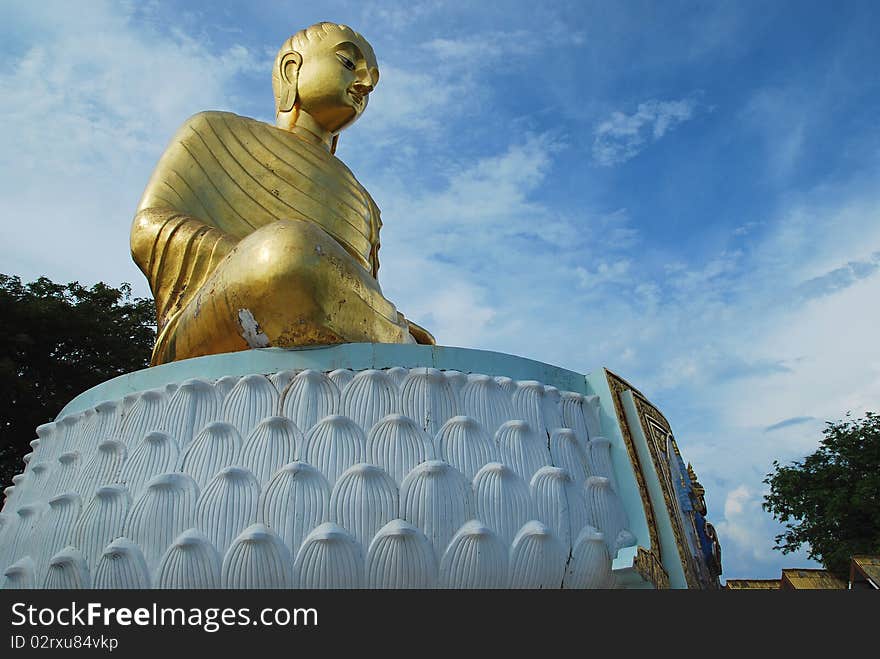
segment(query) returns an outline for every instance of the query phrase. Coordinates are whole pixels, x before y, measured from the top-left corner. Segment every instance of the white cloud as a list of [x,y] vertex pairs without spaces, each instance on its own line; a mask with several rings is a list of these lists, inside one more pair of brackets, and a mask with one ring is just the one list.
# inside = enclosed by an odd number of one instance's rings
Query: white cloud
[[664,101],[653,99],[639,104],[635,113],[628,115],[619,111],[613,112],[610,117],[599,123],[594,129],[593,160],[603,166],[611,166],[620,164],[634,157],[649,144],[657,141],[680,124],[692,119],[698,106],[693,97],[678,100]]
[[539,233],[561,245],[570,244],[576,232],[567,222],[530,198],[530,193],[540,186],[552,164],[552,154],[562,147],[547,136],[528,136],[509,145],[502,153],[488,155],[458,170],[450,166],[445,179],[424,187],[403,184],[408,178],[395,168],[368,185],[382,205],[384,222],[381,279],[386,294],[408,315],[431,330],[442,344],[489,347],[519,327],[509,304],[511,297],[520,297],[524,277],[533,288],[553,273],[543,268],[548,255],[539,249],[525,257],[523,252]]
[[446,3],[441,0],[411,0],[398,6],[384,1],[380,2],[367,2],[362,5],[363,23],[372,24],[383,26],[390,30],[404,30],[419,21],[423,20],[439,10],[443,9]]
[[594,271],[590,271],[583,267],[579,266],[575,269],[580,280],[579,285],[584,288],[595,288],[607,284],[612,284],[620,281],[628,276],[630,271],[631,261],[625,260],[614,261],[610,263],[603,261],[599,263]]
[[716,516],[714,525],[722,543],[722,556],[725,579],[754,578],[779,578],[781,568],[791,566],[810,567],[816,564],[807,558],[805,549],[786,556],[771,550],[774,545],[773,537],[782,531],[761,508],[763,493],[746,484],[739,484],[727,493],[720,516]]
[[487,289],[452,265],[411,253],[405,253],[392,260],[381,277],[391,284],[384,289],[385,294],[399,304],[399,310],[409,318],[431,331],[444,345],[468,347],[487,343],[487,338],[495,333],[493,322],[498,314]]
[[148,290],[128,256],[128,228],[139,196],[164,145],[187,116],[202,109],[230,107],[231,84],[237,76],[263,67],[262,58],[235,44],[219,49],[180,32],[162,34],[143,21],[135,24],[128,4],[93,2],[87,9],[67,3],[45,3],[22,5],[23,19],[31,31],[26,49],[9,57],[0,74],[0,119],[4,132],[4,148],[0,154],[0,194],[4,207],[2,259],[5,268],[29,278],[44,274],[58,280],[111,281],[130,280],[142,295]]
[[[497,77],[498,59],[504,57],[513,60],[532,58],[548,47],[579,43],[582,35],[566,26],[551,21],[532,31],[475,30],[464,35],[457,33],[452,36],[435,36],[400,52],[389,43],[390,56],[380,59],[381,80],[370,100],[370,108],[351,131],[352,137],[343,134],[344,154],[357,162],[363,160],[371,166],[385,168],[389,165],[405,169],[410,175],[422,159],[433,161],[457,155],[448,153],[448,137],[451,131],[462,128],[458,120],[466,116],[470,122],[479,117],[479,108],[487,104],[497,90],[493,82]],[[523,66],[519,63],[501,67]],[[480,157],[471,153],[471,160]]]
[[880,277],[874,276],[861,280],[847,288],[807,302],[801,307],[781,315],[774,324],[750,349],[757,358],[773,357],[789,364],[789,370],[767,376],[751,383],[748,397],[741,401],[732,401],[728,409],[729,419],[743,425],[747,423],[771,425],[781,420],[801,416],[817,416],[821,418],[837,418],[849,409],[860,414],[869,409],[876,409],[880,398],[880,352],[872,346],[880,320],[880,312],[875,305],[864,303],[880,296]]
[[735,228],[732,233],[732,235],[737,236],[745,236],[750,234],[760,227],[762,223],[754,221],[748,221]]
[[531,29],[507,30],[488,30],[476,31],[465,34],[457,33],[451,37],[434,37],[420,47],[446,63],[454,62],[456,68],[466,64],[469,70],[483,67],[494,62],[498,57],[519,58],[534,58],[537,52],[549,47],[560,48],[584,44],[585,36],[581,31],[572,29],[572,25],[548,16]]
[[632,221],[626,209],[619,209],[615,211],[592,220],[596,228],[594,233],[593,240],[601,244],[604,249],[615,251],[629,249],[635,247],[639,241],[639,231],[632,225]]
[[445,61],[480,58],[490,59],[495,58],[506,52],[516,52],[515,43],[526,36],[525,32],[502,35],[479,35],[466,39],[435,38],[427,42],[424,46],[441,60]]
[[[434,74],[411,69],[401,68],[392,63],[383,63],[381,69],[381,79],[375,93],[371,94],[369,109],[352,130],[352,139],[362,140],[369,144],[371,149],[391,150],[387,147],[414,142],[414,135],[427,136],[437,133],[450,118],[450,109],[456,106],[451,101],[465,92],[469,85],[467,78],[445,79]],[[347,131],[341,138],[343,143],[347,142]]]
[[530,196],[542,183],[552,163],[552,154],[563,147],[548,135],[527,135],[509,145],[502,153],[487,155],[472,162],[449,164],[443,179],[423,188],[414,187],[403,173],[393,169],[371,187],[382,202],[383,214],[394,226],[387,232],[391,241],[429,238],[433,250],[451,257],[460,257],[465,254],[495,254],[511,248],[504,241],[526,233],[554,236],[561,241],[568,240],[563,219],[553,216],[547,208],[533,201]]

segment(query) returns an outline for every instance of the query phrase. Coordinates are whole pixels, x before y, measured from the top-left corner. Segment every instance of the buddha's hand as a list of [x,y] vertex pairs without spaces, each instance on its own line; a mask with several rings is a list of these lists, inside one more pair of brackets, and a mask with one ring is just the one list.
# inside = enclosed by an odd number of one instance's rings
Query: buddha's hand
[[418,344],[429,345],[436,345],[436,341],[434,336],[429,331],[408,319],[405,319],[407,323],[409,331]]

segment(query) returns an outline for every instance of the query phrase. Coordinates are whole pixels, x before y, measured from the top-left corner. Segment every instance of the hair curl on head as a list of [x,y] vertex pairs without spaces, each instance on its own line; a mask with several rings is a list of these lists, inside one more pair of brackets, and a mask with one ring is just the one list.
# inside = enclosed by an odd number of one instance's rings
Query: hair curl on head
[[362,35],[346,25],[329,22],[320,22],[303,29],[294,34],[285,41],[277,53],[273,67],[272,82],[275,101],[276,114],[277,114],[281,96],[282,82],[280,75],[280,67],[283,56],[290,51],[295,51],[301,53],[312,43],[322,40],[332,34],[340,35],[342,39],[365,45],[373,57],[372,49],[367,41]]

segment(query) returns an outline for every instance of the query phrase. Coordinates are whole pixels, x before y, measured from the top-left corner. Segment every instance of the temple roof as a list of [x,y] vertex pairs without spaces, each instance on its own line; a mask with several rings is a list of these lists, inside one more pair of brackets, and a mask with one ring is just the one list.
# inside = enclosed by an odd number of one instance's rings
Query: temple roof
[[826,570],[820,569],[810,569],[791,568],[782,570],[780,589],[847,589],[847,583]]
[[859,583],[868,585],[876,589],[880,589],[880,556],[852,556],[851,561],[850,582],[854,584]]
[[726,582],[726,588],[730,590],[778,590],[780,587],[780,579],[728,579]]

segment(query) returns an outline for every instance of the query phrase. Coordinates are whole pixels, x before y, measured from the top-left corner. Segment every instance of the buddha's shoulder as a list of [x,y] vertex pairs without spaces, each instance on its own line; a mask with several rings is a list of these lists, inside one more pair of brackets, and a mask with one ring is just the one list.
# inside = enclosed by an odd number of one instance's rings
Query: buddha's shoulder
[[290,161],[300,161],[304,157],[311,163],[339,177],[364,194],[370,205],[375,207],[375,203],[347,166],[335,156],[323,149],[271,124],[252,118],[222,111],[203,111],[189,117],[180,128],[168,151],[186,151],[185,146],[192,141],[201,141],[202,136],[209,134],[222,143],[230,142],[247,143],[252,138],[271,144],[276,157]]
[[290,150],[313,152],[318,156],[326,160],[336,161],[341,165],[342,163],[323,150],[298,138],[291,133],[268,123],[252,118],[222,111],[203,111],[189,117],[178,130],[177,141],[186,141],[194,135],[212,134],[222,142],[233,135],[238,141],[247,140],[252,136],[269,139],[274,144],[280,144]]
[[180,134],[209,128],[222,131],[229,130],[258,129],[263,130],[268,129],[277,130],[275,127],[253,118],[242,116],[229,112],[211,110],[197,113],[189,117],[181,126],[178,132]]
[[284,141],[288,136],[282,131],[274,126],[259,120],[229,112],[211,110],[200,112],[191,116],[181,125],[172,139],[166,153],[188,152],[193,145],[198,152],[200,144],[217,143],[229,145],[250,143],[254,138],[260,140],[273,139]]

